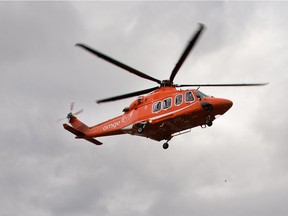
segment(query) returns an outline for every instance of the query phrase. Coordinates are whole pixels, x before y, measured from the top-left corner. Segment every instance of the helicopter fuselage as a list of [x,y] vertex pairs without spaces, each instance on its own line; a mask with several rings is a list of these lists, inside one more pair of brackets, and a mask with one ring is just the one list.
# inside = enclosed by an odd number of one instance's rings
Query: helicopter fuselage
[[[216,116],[224,114],[227,110],[231,108],[232,104],[230,100],[211,97],[204,94],[198,90],[178,90],[174,87],[163,87],[145,96],[141,96],[131,103],[129,107],[125,108],[122,115],[91,127],[85,131],[85,137],[78,137],[81,138],[92,138],[113,135],[124,134],[128,134],[140,136],[152,139],[158,141],[165,140],[169,140],[176,134],[191,128],[199,126],[206,127],[207,125],[211,126]],[[72,125],[79,121],[75,116],[69,120]]]

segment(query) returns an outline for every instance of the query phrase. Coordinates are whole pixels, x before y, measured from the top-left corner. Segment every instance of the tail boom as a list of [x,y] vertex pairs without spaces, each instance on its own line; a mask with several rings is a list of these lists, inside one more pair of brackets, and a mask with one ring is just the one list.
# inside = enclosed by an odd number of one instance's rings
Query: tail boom
[[65,123],[66,124],[63,124],[64,129],[65,129],[74,134],[76,139],[84,139],[96,145],[102,145],[103,143],[91,137],[87,137],[86,131],[87,132],[89,131],[89,127],[80,121],[74,116],[73,115],[69,121],[69,122],[72,126],[72,127],[69,125]]

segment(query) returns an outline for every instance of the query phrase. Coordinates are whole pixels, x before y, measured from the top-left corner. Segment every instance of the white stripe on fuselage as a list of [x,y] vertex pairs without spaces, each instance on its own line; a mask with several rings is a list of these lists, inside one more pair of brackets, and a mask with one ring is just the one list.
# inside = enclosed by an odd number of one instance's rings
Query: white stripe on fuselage
[[[167,113],[154,117],[149,119],[148,121],[152,121],[162,118],[166,116],[168,116],[172,114],[174,114],[181,111],[189,108],[196,103],[196,101],[192,103],[188,106],[186,106],[180,109]],[[134,124],[131,124],[127,126],[126,127],[121,129],[121,130],[125,130],[123,131],[127,130],[132,129],[133,125]],[[140,122],[143,122],[143,120],[140,121],[136,123],[136,124]]]
[[181,111],[186,109],[190,107],[196,103],[194,102],[195,103],[191,103],[190,105],[177,110],[167,113],[157,116],[155,116],[155,117],[148,119],[152,121],[165,117],[166,116],[170,116],[168,115],[174,114]]

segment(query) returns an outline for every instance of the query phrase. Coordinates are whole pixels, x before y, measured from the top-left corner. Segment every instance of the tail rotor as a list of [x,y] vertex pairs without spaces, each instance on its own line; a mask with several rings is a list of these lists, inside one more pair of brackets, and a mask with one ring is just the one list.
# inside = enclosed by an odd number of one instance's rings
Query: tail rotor
[[83,109],[80,110],[74,113],[73,114],[74,104],[76,103],[72,102],[70,105],[70,111],[65,118],[61,118],[56,121],[59,122],[60,122],[66,119],[68,119],[68,123],[70,119],[74,116],[78,115],[84,111]]

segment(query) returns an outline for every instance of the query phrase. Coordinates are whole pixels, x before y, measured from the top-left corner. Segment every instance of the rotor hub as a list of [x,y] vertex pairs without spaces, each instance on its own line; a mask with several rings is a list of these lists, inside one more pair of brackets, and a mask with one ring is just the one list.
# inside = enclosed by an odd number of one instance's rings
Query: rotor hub
[[72,112],[71,112],[67,115],[67,119],[71,119],[73,116]]
[[161,83],[161,87],[172,86],[173,86],[173,82],[170,80],[163,80]]

